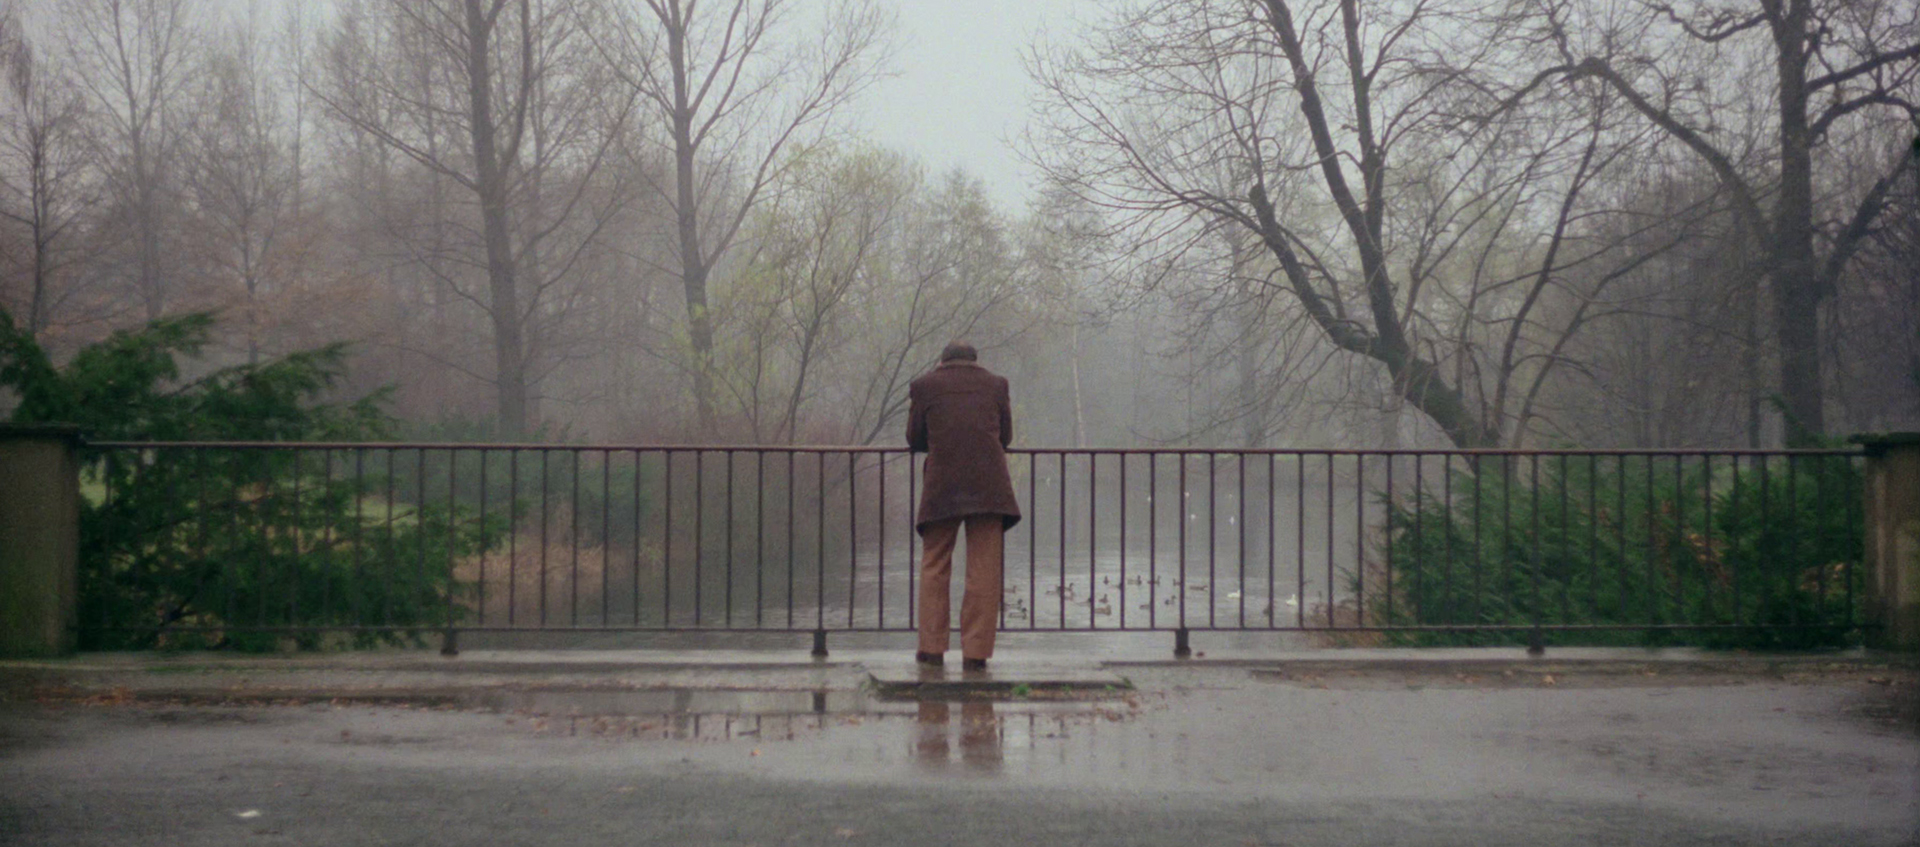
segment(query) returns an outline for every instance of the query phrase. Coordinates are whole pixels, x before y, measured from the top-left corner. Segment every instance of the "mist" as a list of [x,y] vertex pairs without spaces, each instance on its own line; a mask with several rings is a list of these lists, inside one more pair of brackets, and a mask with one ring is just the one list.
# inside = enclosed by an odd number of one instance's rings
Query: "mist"
[[[151,0],[0,4],[7,86],[0,104],[0,310],[58,363],[114,332],[190,311],[218,313],[217,337],[181,379],[342,341],[353,350],[340,398],[382,390],[407,439],[669,444],[900,444],[907,387],[949,340],[966,339],[1013,385],[1017,445],[1038,447],[1380,448],[1769,446],[1920,427],[1920,182],[1912,151],[1916,16],[1827,16],[1818,62],[1837,71],[1780,77],[1765,27],[1708,40],[1690,36],[1685,16],[1618,22],[1578,4],[1551,15],[1389,4],[1352,18],[1331,7],[1196,0],[1118,3],[996,46],[994,76],[1014,54],[1031,85],[1026,120],[999,152],[1036,182],[1006,186],[875,139],[876,90],[915,58],[901,35],[915,9],[886,2],[734,2],[676,18],[670,0],[357,0],[292,4]],[[1632,69],[1595,64],[1608,42],[1663,57]],[[1804,136],[1781,132],[1782,101],[1811,93]],[[1346,44],[1361,45],[1368,87],[1347,80]],[[1301,102],[1310,65],[1319,117]]]

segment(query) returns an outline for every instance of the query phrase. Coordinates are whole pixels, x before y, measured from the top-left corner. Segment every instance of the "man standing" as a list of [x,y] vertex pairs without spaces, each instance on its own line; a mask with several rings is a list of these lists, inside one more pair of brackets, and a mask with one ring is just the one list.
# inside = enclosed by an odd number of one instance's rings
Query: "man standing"
[[1012,428],[1008,381],[977,364],[977,350],[957,341],[946,346],[936,369],[911,382],[907,441],[912,452],[926,452],[925,479],[916,521],[924,546],[919,604],[919,645],[916,660],[926,665],[941,665],[950,640],[950,582],[954,547],[962,525],[966,530],[967,561],[961,615],[963,670],[984,670],[993,650],[1000,607],[1004,532],[1021,520],[1003,450],[1011,442]]

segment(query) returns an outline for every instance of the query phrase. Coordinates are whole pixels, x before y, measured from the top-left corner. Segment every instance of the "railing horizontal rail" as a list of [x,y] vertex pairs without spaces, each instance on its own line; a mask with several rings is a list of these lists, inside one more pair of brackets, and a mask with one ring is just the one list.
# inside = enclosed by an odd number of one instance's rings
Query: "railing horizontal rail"
[[[1703,643],[1784,646],[1845,643],[1862,630],[1859,449],[1287,449],[1029,447],[1007,451],[1025,521],[1007,536],[1001,628],[1029,632],[1264,631],[1323,633],[1377,643],[1539,643],[1547,632],[1582,643]],[[361,642],[404,633],[631,632],[907,632],[917,628],[919,458],[896,446],[782,445],[103,441],[86,444],[82,631],[97,646],[225,642],[327,633]]]
[[[1863,456],[1863,448],[1579,448],[1557,449],[1516,448],[1215,448],[1182,447],[1009,447],[1004,451],[1010,455],[1120,455],[1401,456],[1647,456]],[[431,442],[219,441],[87,441],[87,446],[97,449],[219,449],[394,450],[650,452],[897,454],[909,452],[902,447],[878,445],[735,445],[713,444],[562,444],[527,442]]]

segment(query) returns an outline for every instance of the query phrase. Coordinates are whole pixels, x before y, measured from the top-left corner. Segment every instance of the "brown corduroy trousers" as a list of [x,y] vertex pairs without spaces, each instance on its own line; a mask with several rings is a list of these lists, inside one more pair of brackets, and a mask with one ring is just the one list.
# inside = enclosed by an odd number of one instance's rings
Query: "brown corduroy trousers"
[[987,659],[992,657],[1000,609],[1004,543],[1004,525],[1002,516],[992,513],[927,524],[921,537],[924,545],[919,596],[919,652],[945,653],[950,642],[950,586],[953,554],[961,524],[965,523],[967,538],[965,587],[961,608],[961,645],[963,658]]

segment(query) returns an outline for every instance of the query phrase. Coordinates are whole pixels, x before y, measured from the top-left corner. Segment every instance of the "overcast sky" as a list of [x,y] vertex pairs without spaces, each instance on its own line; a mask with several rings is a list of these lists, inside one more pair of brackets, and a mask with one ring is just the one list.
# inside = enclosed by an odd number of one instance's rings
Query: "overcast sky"
[[995,200],[1009,213],[1022,213],[1031,194],[1032,171],[1017,159],[1012,147],[1026,118],[1030,87],[1020,56],[1043,26],[1059,39],[1072,35],[1076,22],[1096,15],[1098,0],[878,0],[898,11],[901,43],[896,64],[897,75],[867,94],[860,117],[877,144],[918,155],[933,175],[957,166],[984,180]]

